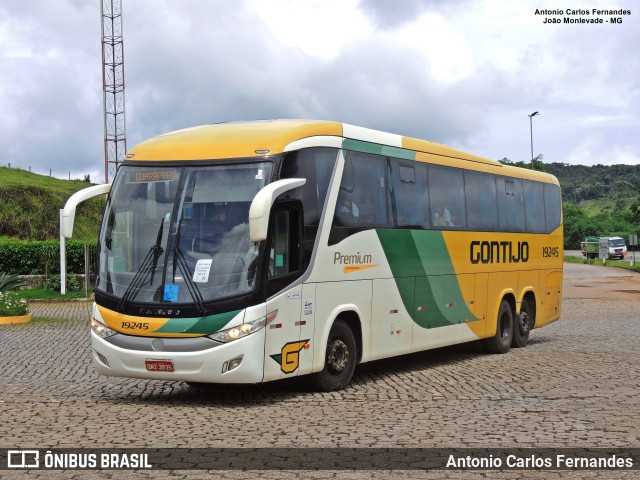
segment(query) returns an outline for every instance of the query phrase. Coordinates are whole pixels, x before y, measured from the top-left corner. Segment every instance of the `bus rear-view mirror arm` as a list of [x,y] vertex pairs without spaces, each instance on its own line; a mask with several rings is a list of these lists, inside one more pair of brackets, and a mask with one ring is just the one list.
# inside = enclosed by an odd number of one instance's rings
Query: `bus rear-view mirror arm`
[[269,219],[271,207],[278,196],[285,192],[301,186],[306,183],[306,179],[296,178],[278,180],[269,184],[262,188],[255,196],[251,204],[249,212],[249,222],[250,240],[257,243],[266,239],[268,233]]
[[110,191],[111,184],[102,184],[89,187],[81,190],[73,194],[67,201],[62,211],[60,226],[60,232],[63,237],[69,239],[72,237],[76,210],[78,204],[97,195],[106,194]]

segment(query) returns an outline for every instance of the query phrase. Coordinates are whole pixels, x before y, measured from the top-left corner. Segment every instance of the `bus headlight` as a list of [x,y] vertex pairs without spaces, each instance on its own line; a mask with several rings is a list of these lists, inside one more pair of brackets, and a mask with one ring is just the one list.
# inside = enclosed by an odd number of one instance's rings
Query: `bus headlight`
[[263,317],[259,319],[251,322],[244,323],[238,326],[216,332],[216,333],[209,335],[209,337],[220,342],[227,343],[249,335],[261,329],[266,325],[267,317]]
[[92,317],[91,320],[91,327],[92,331],[102,338],[106,338],[114,335],[118,333],[97,320],[96,318]]

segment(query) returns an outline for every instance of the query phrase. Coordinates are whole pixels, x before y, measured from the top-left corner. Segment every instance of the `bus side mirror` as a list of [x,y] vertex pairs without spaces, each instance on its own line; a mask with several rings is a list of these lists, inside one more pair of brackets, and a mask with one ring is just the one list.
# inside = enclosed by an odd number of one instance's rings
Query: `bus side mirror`
[[260,242],[266,239],[268,232],[270,211],[274,201],[280,195],[285,192],[301,186],[306,183],[306,179],[294,178],[289,179],[284,179],[268,184],[259,191],[254,198],[251,204],[249,212],[249,224],[250,240],[253,242]]

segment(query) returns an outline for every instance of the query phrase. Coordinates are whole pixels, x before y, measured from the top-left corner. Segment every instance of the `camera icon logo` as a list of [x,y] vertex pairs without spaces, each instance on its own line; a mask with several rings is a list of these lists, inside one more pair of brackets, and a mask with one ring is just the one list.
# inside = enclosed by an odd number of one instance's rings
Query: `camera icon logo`
[[37,450],[8,450],[7,454],[8,468],[19,468],[23,469],[34,468],[39,468],[40,463],[39,460],[40,452]]

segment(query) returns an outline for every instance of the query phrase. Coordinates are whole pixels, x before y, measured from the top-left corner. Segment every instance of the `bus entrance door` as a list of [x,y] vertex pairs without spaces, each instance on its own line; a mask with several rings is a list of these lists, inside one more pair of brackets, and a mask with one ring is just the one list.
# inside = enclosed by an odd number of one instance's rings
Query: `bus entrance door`
[[273,380],[293,376],[310,371],[312,356],[309,344],[311,337],[307,333],[314,326],[312,321],[314,297],[315,286],[291,285],[302,274],[302,261],[300,248],[302,227],[302,209],[299,202],[285,202],[275,207],[272,217],[270,254],[267,283],[268,295],[274,295],[267,301],[268,323],[266,327],[266,336],[264,370],[264,381]]

